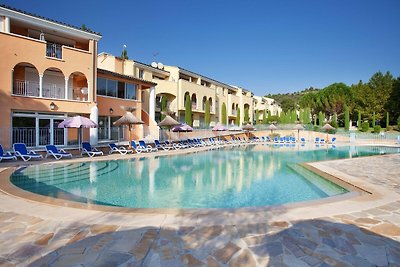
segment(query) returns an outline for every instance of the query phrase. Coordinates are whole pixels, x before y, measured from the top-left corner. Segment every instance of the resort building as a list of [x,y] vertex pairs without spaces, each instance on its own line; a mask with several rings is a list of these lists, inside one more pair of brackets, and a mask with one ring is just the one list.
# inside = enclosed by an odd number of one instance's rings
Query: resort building
[[[99,123],[100,128],[85,130],[84,135],[85,140],[90,139],[91,143],[95,144],[102,139],[108,140],[118,138],[112,125],[114,120],[125,113],[120,106],[128,106],[137,108],[136,115],[144,121],[148,121],[141,111],[141,95],[138,91],[154,87],[154,83],[102,70],[97,70],[97,43],[102,38],[100,34],[48,19],[4,6],[0,6],[0,53],[1,57],[0,72],[0,111],[2,115],[0,122],[0,143],[9,148],[12,143],[24,143],[31,147],[43,146],[47,144],[64,145],[77,144],[77,131],[59,128],[56,126],[67,117],[78,115],[89,117],[94,121]],[[126,126],[123,131],[117,130],[119,137],[124,136]],[[142,137],[143,131],[138,131],[138,138]]]
[[282,110],[279,103],[277,103],[274,99],[265,97],[258,96],[254,96],[254,104],[255,116],[255,120],[262,123],[264,111],[268,117],[268,114],[279,116]]
[[[104,52],[98,55],[98,66],[101,68],[158,84],[153,88],[143,90],[141,95],[143,112],[148,114],[151,123],[147,132],[145,129],[145,136],[152,135],[154,130],[153,123],[159,122],[161,117],[161,103],[162,97],[166,97],[167,101],[167,110],[174,113],[179,121],[185,122],[185,100],[187,95],[189,95],[191,103],[193,127],[207,127],[204,122],[205,112],[205,104],[208,99],[210,106],[210,125],[212,126],[218,122],[222,123],[222,107],[225,103],[227,120],[228,124],[234,124],[237,120],[238,111],[240,108],[240,122],[244,123],[245,115],[247,112],[249,118],[249,122],[253,122],[257,97],[250,91],[236,86],[232,86],[227,84],[196,73],[177,66],[165,66],[161,63],[149,65],[133,60],[123,59]],[[272,99],[264,98],[263,107],[263,109],[271,110],[271,114],[276,114],[280,112],[279,104]]]

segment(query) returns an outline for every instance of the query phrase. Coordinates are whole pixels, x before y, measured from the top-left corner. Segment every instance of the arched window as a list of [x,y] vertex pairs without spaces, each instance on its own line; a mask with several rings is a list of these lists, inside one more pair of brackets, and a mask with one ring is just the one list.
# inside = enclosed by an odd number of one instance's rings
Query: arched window
[[192,104],[192,109],[197,109],[197,101],[196,94],[192,94],[191,102]]

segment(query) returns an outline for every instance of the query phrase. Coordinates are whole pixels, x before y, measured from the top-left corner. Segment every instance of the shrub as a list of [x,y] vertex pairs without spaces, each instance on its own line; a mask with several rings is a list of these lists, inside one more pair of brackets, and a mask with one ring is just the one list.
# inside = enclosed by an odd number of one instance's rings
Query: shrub
[[332,118],[331,125],[332,127],[337,128],[338,128],[337,117],[335,113]]
[[389,126],[389,124],[386,129],[388,131],[393,131],[393,126]]
[[368,132],[369,128],[369,124],[368,121],[364,121],[361,125],[361,131],[364,132]]
[[375,133],[380,133],[381,129],[381,126],[379,125],[377,125],[373,127],[374,134]]
[[400,115],[397,120],[397,128],[400,132]]
[[313,130],[316,131],[318,131],[320,127],[318,126],[314,126]]

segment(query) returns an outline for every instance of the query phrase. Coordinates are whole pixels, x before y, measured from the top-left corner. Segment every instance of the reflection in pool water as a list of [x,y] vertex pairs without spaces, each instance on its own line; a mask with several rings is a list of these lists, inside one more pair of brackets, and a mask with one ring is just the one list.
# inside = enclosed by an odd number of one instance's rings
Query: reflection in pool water
[[17,171],[11,177],[11,182],[23,189],[47,196],[70,199],[81,202],[87,202],[106,205],[141,208],[231,208],[265,206],[317,199],[345,193],[346,190],[328,181],[301,167],[298,163],[388,153],[396,153],[397,149],[380,147],[327,147],[311,150],[296,146],[283,149],[272,145],[249,145],[245,146],[181,155],[122,160],[103,161],[79,163],[62,163],[31,166]]

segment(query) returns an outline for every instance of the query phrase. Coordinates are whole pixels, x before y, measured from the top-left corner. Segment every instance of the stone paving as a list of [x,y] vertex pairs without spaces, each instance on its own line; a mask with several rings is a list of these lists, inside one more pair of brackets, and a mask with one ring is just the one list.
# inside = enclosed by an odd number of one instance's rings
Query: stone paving
[[[0,266],[150,266],[400,266],[400,179],[400,155],[390,155],[333,161],[318,163],[318,167],[327,166],[345,174],[351,175],[377,186],[388,188],[399,196],[386,204],[341,214],[340,210],[334,215],[314,217],[307,219],[290,219],[279,220],[279,217],[265,216],[260,220],[253,222],[249,219],[237,224],[208,224],[208,216],[198,216],[195,223],[179,224],[160,222],[159,226],[135,225],[135,214],[124,215],[124,223],[115,223],[111,220],[103,220],[103,224],[93,223],[89,220],[75,219],[66,220],[23,213],[16,207],[11,211],[0,208]],[[50,213],[55,207],[42,205],[42,209],[48,209]]]

